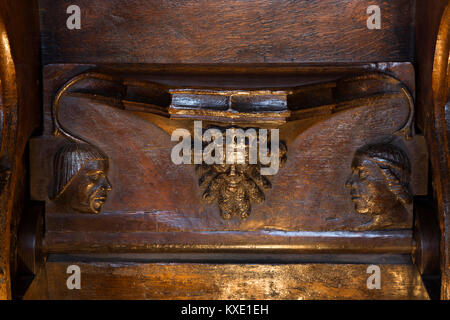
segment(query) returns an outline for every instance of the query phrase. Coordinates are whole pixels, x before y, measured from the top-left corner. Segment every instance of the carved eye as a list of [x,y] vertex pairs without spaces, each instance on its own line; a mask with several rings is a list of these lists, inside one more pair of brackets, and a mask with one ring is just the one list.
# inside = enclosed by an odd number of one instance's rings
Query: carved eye
[[93,174],[89,176],[92,181],[96,181],[100,178],[100,174],[98,173],[94,174]]
[[358,175],[361,180],[362,180],[366,179],[369,175],[367,171],[363,169],[358,169]]
[[213,166],[215,167],[214,168],[217,172],[222,173],[226,172],[229,168],[229,165],[225,164],[217,164]]

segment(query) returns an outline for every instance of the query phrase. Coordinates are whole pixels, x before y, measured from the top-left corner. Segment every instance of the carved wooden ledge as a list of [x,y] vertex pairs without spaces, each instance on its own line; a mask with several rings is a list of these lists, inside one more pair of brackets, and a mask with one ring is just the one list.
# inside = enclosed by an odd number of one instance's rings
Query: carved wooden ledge
[[368,73],[331,82],[281,89],[243,89],[237,90],[214,88],[175,88],[151,82],[139,81],[106,74],[89,72],[79,75],[68,82],[58,93],[55,100],[53,110],[56,128],[61,129],[58,112],[60,99],[64,96],[82,97],[107,104],[121,109],[133,112],[143,112],[166,117],[172,119],[202,120],[216,123],[239,124],[279,125],[291,121],[326,117],[341,111],[357,107],[380,100],[390,100],[392,104],[399,98],[410,107],[410,116],[403,129],[409,130],[411,125],[414,112],[413,100],[406,86],[396,79],[383,73]]

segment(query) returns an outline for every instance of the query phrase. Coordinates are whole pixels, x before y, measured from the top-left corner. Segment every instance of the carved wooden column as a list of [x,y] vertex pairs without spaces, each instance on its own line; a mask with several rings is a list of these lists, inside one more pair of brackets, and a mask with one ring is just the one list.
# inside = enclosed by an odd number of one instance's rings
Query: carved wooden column
[[2,40],[0,51],[1,82],[2,86],[1,91],[1,98],[2,102],[1,111],[1,148],[0,189],[0,244],[1,248],[0,257],[0,298],[5,299],[10,298],[10,261],[9,263],[11,231],[10,229],[12,209],[12,204],[9,200],[13,194],[14,185],[11,185],[11,180],[12,168],[14,164],[15,139],[15,135],[17,128],[17,93],[15,69],[10,48],[9,39],[4,20],[0,18],[0,36]]
[[[417,20],[417,33],[416,44],[418,56],[418,98],[418,123],[425,131],[430,152],[430,157],[432,165],[434,196],[437,203],[441,234],[441,269],[442,275],[441,298],[450,300],[450,240],[449,236],[450,226],[450,190],[449,177],[450,173],[449,132],[449,110],[448,106],[449,96],[449,83],[450,13],[450,1],[444,0],[434,2],[418,1]],[[420,13],[427,12],[426,16]]]
[[15,275],[16,261],[16,251],[17,230],[22,210],[25,204],[27,170],[25,166],[26,153],[25,147],[31,134],[38,126],[40,115],[39,107],[38,46],[37,6],[35,2],[23,0],[13,1],[1,0],[0,5],[0,79],[1,83],[0,94],[0,212],[0,299],[6,299],[11,298],[11,275]]

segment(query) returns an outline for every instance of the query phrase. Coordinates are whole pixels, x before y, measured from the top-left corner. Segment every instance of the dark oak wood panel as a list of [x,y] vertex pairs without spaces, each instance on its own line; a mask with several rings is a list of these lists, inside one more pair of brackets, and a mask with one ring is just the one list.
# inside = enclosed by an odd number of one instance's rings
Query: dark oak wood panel
[[[409,265],[380,265],[381,277],[381,289],[368,290],[367,284],[367,264],[354,265],[344,264],[307,264],[271,265],[257,264],[253,265],[233,264],[208,264],[110,263],[104,262],[82,263],[74,261],[72,262],[49,262],[46,266],[50,299],[193,299],[197,300],[210,299],[249,299],[253,300],[270,299],[288,299],[293,300],[318,299],[429,299],[415,266]],[[81,290],[68,290],[66,284],[68,275],[65,270],[72,264],[79,265],[81,272]]]
[[[54,63],[251,63],[266,63],[319,62],[334,63],[339,62],[412,61],[414,56],[413,47],[413,0],[388,1],[384,0],[366,0],[344,1],[331,0],[319,1],[268,1],[264,0],[250,1],[193,1],[162,1],[114,0],[101,2],[88,0],[80,0],[75,3],[81,8],[81,30],[68,30],[65,23],[69,16],[66,12],[67,7],[73,3],[69,1],[40,0],[43,64]],[[379,5],[381,9],[381,30],[368,30],[366,21],[369,16],[366,12],[369,5]]]

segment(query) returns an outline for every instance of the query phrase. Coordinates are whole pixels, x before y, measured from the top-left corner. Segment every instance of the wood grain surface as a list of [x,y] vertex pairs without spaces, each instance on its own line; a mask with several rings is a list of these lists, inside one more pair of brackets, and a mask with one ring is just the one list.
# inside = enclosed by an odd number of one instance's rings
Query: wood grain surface
[[[81,10],[81,30],[69,30],[65,25],[69,16],[65,11],[72,1],[40,0],[43,64],[56,63],[241,63],[344,62],[412,61],[414,56],[413,48],[413,1],[362,0],[348,1],[331,0],[319,1],[276,1],[272,0],[242,1],[237,0],[223,1],[172,0],[166,1],[111,0],[103,2],[84,0],[76,1]],[[381,9],[381,29],[369,30],[366,22],[369,16],[366,12],[369,5],[379,5]]]
[[[415,266],[411,265],[380,265],[381,289],[367,289],[367,279],[371,275],[367,273],[368,264],[353,265],[347,264],[303,264],[275,265],[256,264],[252,265],[234,264],[212,264],[142,263],[119,263],[97,262],[87,263],[73,261],[69,262],[50,262],[46,265],[49,299],[183,299],[202,300],[206,299],[231,300],[248,299],[252,300],[273,299],[305,300],[320,299],[350,299],[354,300],[375,299],[429,299]],[[68,276],[66,272],[69,265],[78,265],[81,271],[81,290],[68,290],[66,284]]]

